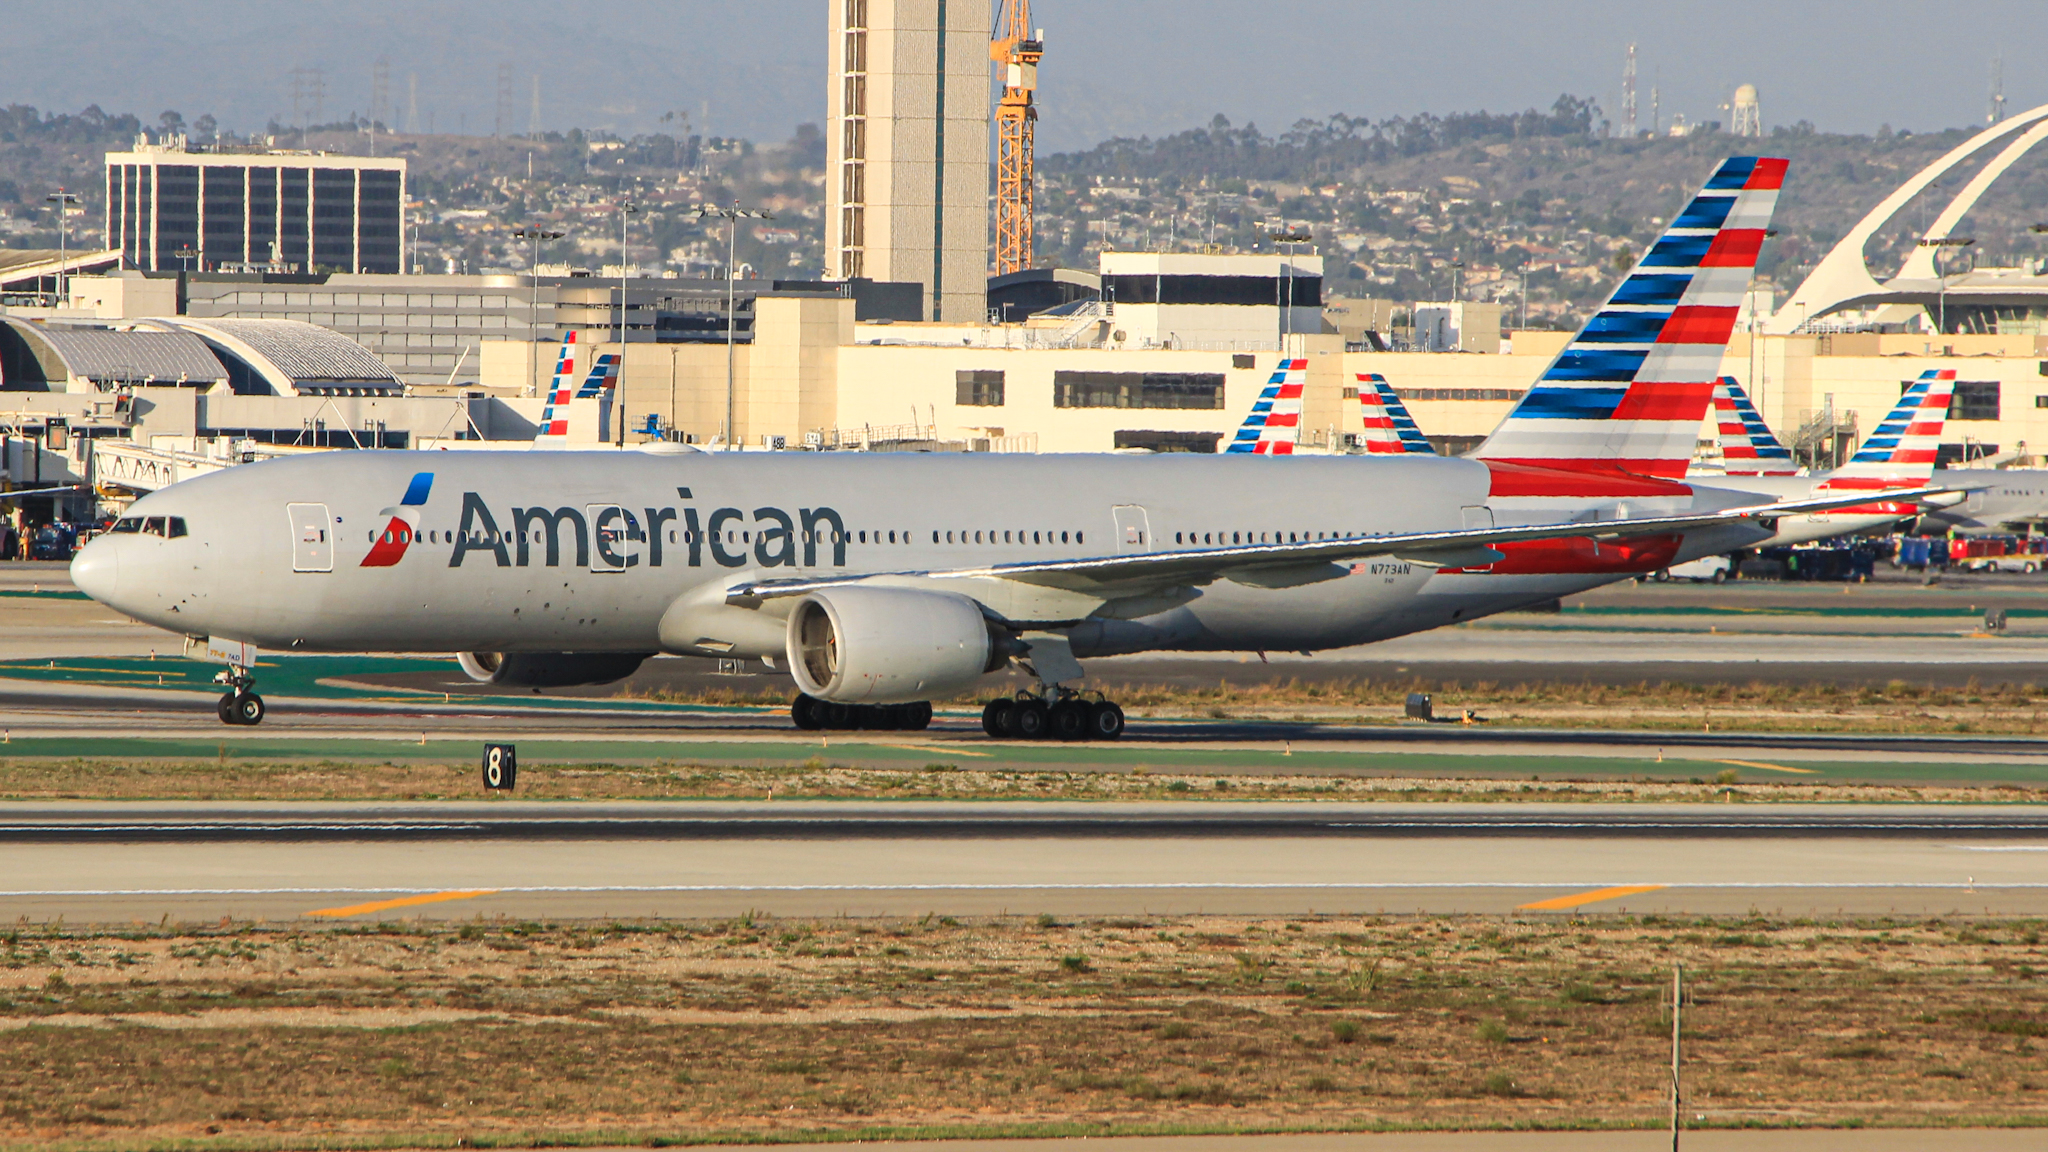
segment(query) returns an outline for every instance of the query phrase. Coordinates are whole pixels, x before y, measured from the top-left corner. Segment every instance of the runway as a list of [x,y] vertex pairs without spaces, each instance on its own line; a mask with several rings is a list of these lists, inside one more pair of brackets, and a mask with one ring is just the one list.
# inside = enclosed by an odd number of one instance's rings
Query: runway
[[1529,805],[1492,813],[1425,805],[1187,805],[742,803],[700,804],[540,804],[505,803],[383,804],[10,805],[0,837],[0,917],[74,922],[284,920],[332,923],[394,917],[600,919],[627,917],[1021,915],[1516,913],[2048,914],[2048,815],[2017,808],[1778,806],[1762,811],[1676,806]]

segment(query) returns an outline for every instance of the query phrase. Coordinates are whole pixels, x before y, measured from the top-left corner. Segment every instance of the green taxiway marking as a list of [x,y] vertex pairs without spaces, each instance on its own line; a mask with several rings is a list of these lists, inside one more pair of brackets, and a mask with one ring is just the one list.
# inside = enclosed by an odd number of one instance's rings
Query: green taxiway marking
[[9,590],[0,590],[0,598],[18,598],[84,600],[91,599],[85,593],[73,591]]
[[[404,673],[429,672],[443,674],[452,682],[465,679],[453,660],[410,657],[335,656],[293,656],[264,653],[257,665],[258,691],[267,696],[366,701],[379,699],[419,703],[440,703],[438,692],[361,683],[361,678]],[[216,691],[213,678],[223,665],[172,656],[150,657],[40,659],[0,661],[0,679],[40,680],[122,687]],[[513,693],[486,695],[466,693],[451,696],[451,701],[468,704],[515,705],[555,709],[619,709],[684,713],[750,711],[742,707],[671,703],[613,698],[569,698]]]
[[[915,737],[878,734],[869,740],[834,734],[823,741],[720,741],[514,740],[527,767],[665,763],[707,767],[798,768],[822,765],[910,769],[936,765],[984,771],[1128,773],[1137,770],[1194,775],[1251,772],[1264,775],[1388,775],[1409,777],[1710,779],[1732,766],[1745,784],[1768,781],[1904,783],[2048,783],[2048,763],[1960,763],[1952,761],[1776,761],[1760,751],[1749,759],[1795,771],[1740,765],[1725,759],[1533,755],[1490,755],[1478,750],[1440,753],[1253,749],[1189,749],[1132,742],[1116,745],[1018,745],[979,741],[914,743]],[[114,737],[31,737],[0,744],[0,758],[145,761],[229,759],[244,764],[272,760],[471,762],[481,754],[481,741],[276,738],[226,734],[220,739],[170,739]]]

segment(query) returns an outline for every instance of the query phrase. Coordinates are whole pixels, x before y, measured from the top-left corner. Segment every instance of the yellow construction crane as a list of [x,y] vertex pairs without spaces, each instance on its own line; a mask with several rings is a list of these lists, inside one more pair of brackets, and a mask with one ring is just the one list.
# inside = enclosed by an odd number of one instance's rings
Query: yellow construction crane
[[991,43],[991,58],[1004,68],[1003,87],[997,110],[997,167],[995,273],[1004,276],[1030,267],[1033,259],[1034,227],[1033,200],[1033,138],[1037,113],[1033,102],[1038,64],[1043,55],[1042,32],[1030,27],[1030,0],[1001,0],[997,24],[1003,34]]

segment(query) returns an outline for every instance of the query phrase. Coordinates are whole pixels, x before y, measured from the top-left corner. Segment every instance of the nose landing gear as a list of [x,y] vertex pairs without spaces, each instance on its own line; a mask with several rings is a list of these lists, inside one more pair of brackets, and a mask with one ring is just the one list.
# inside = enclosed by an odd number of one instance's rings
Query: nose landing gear
[[264,719],[266,708],[263,699],[253,692],[254,678],[249,669],[231,664],[228,669],[215,675],[214,682],[226,686],[229,690],[219,699],[217,713],[222,722],[231,725],[258,725]]

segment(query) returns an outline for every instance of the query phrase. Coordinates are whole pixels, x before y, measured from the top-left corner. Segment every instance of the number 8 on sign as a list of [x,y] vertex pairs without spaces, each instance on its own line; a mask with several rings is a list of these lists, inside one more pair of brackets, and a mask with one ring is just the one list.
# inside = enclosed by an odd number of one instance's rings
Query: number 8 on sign
[[485,744],[482,765],[483,783],[488,791],[511,791],[516,782],[516,748],[510,744]]

